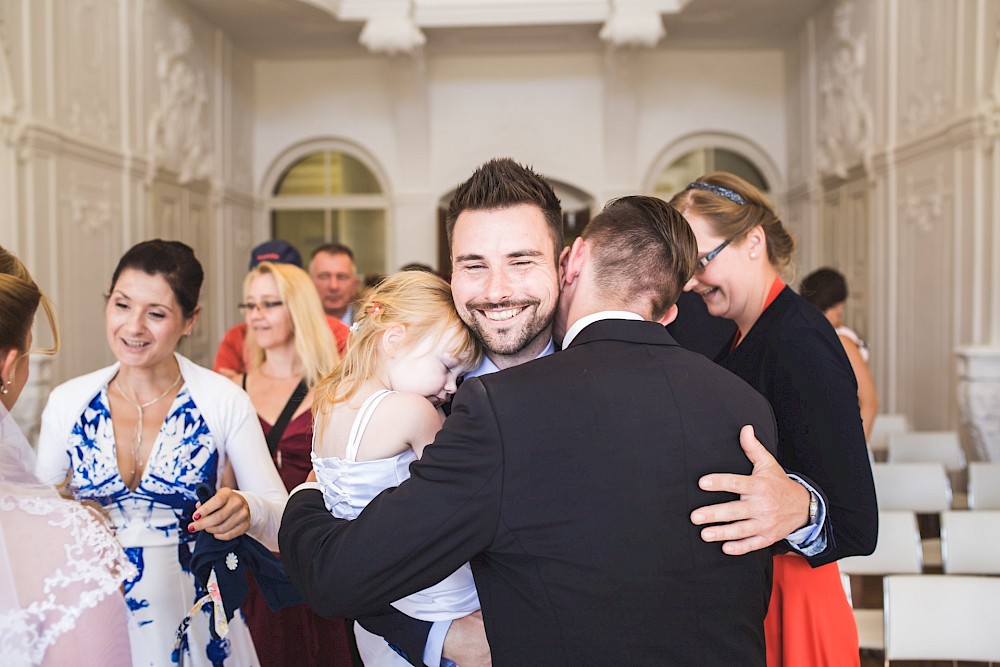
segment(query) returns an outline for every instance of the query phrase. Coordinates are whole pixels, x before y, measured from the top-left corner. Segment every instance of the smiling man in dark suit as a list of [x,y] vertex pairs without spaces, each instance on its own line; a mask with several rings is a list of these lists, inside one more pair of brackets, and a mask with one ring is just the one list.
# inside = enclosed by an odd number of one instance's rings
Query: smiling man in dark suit
[[686,221],[663,201],[648,197],[626,197],[610,203],[560,259],[562,289],[555,321],[556,336],[563,338],[564,351],[502,372],[467,380],[456,396],[452,412],[433,444],[411,468],[411,479],[377,497],[355,522],[338,521],[328,513],[318,492],[306,489],[295,494],[286,509],[279,540],[288,573],[311,605],[325,615],[361,615],[438,581],[466,561],[472,561],[494,665],[764,665],[763,621],[770,591],[770,553],[726,556],[718,544],[705,542],[689,517],[694,509],[733,498],[699,490],[698,478],[713,471],[749,474],[751,467],[735,435],[746,424],[753,424],[762,443],[776,441],[771,410],[759,393],[703,357],[679,348],[662,326],[676,314],[675,300],[694,268],[697,247]]

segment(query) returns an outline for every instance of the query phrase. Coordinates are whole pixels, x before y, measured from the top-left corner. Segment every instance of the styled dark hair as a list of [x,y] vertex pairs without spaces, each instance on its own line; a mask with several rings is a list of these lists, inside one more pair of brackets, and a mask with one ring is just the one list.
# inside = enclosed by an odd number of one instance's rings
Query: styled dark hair
[[141,271],[149,275],[160,275],[166,280],[183,312],[185,319],[193,316],[198,306],[200,291],[204,278],[204,272],[191,247],[181,242],[157,239],[137,243],[122,256],[113,274],[111,282],[112,291],[122,271],[129,269]]
[[612,201],[583,229],[582,238],[591,244],[595,283],[603,297],[611,301],[648,300],[653,320],[659,320],[676,302],[684,286],[694,273],[698,254],[697,241],[688,223],[678,211],[661,199],[648,196],[626,196]]
[[448,208],[446,223],[446,228],[449,244],[451,243],[455,224],[460,214],[466,210],[481,211],[504,209],[523,204],[534,205],[541,209],[549,228],[554,247],[554,256],[557,263],[564,244],[561,203],[548,182],[529,167],[521,165],[509,158],[495,158],[480,166],[467,181],[458,186]]
[[332,255],[345,255],[349,257],[353,263],[355,259],[353,250],[349,247],[343,244],[335,242],[326,243],[315,248],[310,255],[310,261],[320,253],[324,253]]
[[801,281],[800,290],[800,295],[817,308],[823,312],[845,301],[849,295],[845,277],[838,271],[829,267],[823,267],[809,274]]
[[763,227],[766,239],[768,258],[772,265],[780,269],[790,264],[795,245],[794,239],[783,225],[769,200],[755,187],[736,175],[726,172],[713,172],[702,176],[671,199],[670,204],[684,215],[692,212],[708,220],[717,235],[735,242],[757,226]]
[[0,246],[0,351],[15,350],[27,352],[27,340],[36,312],[41,304],[46,314],[53,337],[53,348],[41,352],[48,354],[54,353],[59,348],[59,338],[53,310],[47,298],[41,291],[22,262],[16,256]]

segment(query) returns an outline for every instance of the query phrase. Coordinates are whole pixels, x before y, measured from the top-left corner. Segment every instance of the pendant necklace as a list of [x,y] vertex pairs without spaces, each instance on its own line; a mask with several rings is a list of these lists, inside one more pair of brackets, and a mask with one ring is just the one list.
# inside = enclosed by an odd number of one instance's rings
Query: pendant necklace
[[157,403],[167,396],[182,378],[180,371],[177,377],[170,384],[164,392],[155,398],[141,404],[131,398],[122,390],[120,376],[115,384],[115,388],[121,397],[125,399],[128,403],[136,409],[138,415],[135,433],[132,444],[133,464],[131,476],[135,482],[135,474],[140,467],[138,463],[142,444],[143,422],[143,410]]

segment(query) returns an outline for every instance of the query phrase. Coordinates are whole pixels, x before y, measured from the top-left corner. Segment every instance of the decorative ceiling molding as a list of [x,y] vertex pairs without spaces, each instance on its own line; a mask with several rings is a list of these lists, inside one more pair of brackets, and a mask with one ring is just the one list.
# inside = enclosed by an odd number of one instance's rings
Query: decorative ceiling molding
[[532,26],[566,24],[602,24],[600,38],[615,47],[653,47],[666,35],[661,15],[679,13],[692,0],[371,0],[299,0],[325,11],[343,21],[365,21],[360,42],[372,51],[390,53],[411,52],[425,43],[422,29],[435,28]]

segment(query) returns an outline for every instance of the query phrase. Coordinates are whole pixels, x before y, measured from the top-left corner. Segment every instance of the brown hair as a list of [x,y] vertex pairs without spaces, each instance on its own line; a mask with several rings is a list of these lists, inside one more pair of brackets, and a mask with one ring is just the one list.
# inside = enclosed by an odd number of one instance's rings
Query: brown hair
[[448,208],[446,223],[446,230],[450,245],[455,224],[460,214],[468,210],[479,211],[504,209],[524,204],[537,206],[543,212],[554,246],[554,255],[556,263],[564,245],[561,204],[548,182],[530,168],[519,164],[509,158],[495,158],[481,165],[468,180],[458,186]]
[[582,238],[591,244],[595,283],[602,299],[621,300],[623,295],[629,295],[636,300],[648,300],[652,319],[659,320],[676,302],[684,286],[694,273],[697,255],[697,241],[687,221],[672,207],[661,199],[647,196],[628,196],[610,201],[599,214],[592,219],[583,232]]
[[716,234],[726,239],[737,240],[756,227],[761,226],[765,233],[768,257],[771,264],[779,269],[789,266],[796,242],[779,219],[770,201],[755,187],[736,175],[726,172],[712,172],[701,177],[671,199],[670,204],[684,215],[692,212],[708,220]]
[[59,348],[59,338],[55,315],[48,299],[41,291],[22,262],[10,252],[0,246],[0,350],[15,349],[26,353],[28,335],[36,312],[41,305],[47,317],[53,340],[53,345],[51,349],[36,351],[45,354],[54,354]]
[[189,319],[194,315],[198,305],[200,291],[204,278],[203,268],[195,256],[192,248],[179,241],[152,239],[134,245],[121,258],[113,274],[109,291],[113,290],[121,273],[127,269],[137,270],[152,276],[160,275],[166,281],[183,313],[185,319]]

